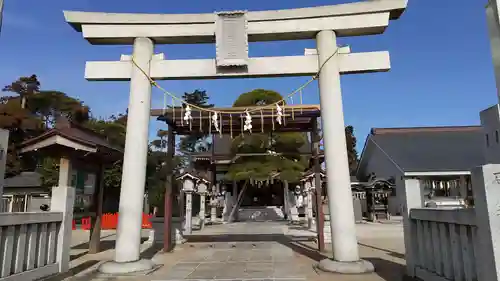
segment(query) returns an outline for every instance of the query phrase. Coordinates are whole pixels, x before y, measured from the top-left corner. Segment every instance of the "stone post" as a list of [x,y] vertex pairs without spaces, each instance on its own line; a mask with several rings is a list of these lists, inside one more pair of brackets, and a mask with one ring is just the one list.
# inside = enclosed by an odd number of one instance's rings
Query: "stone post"
[[[238,188],[237,183],[238,182],[234,181],[232,183],[232,205],[231,209],[240,207],[238,205]],[[233,211],[235,212],[231,211],[233,214],[233,218],[228,218],[232,221],[237,221],[239,220],[239,210],[238,210]]]
[[406,179],[402,178],[396,179],[397,196],[401,197],[397,200],[402,203],[402,209],[404,233],[405,253],[407,269],[407,275],[411,277],[416,277],[415,270],[416,263],[415,258],[418,253],[418,249],[413,248],[417,243],[411,242],[417,238],[413,236],[416,235],[417,231],[412,225],[410,218],[410,210],[414,208],[422,208],[424,205],[424,199],[422,190],[421,181],[417,179]]
[[341,93],[336,34],[331,30],[323,30],[316,35],[319,66],[321,70],[319,74],[319,81],[321,112],[323,120],[323,135],[325,156],[328,161],[326,166],[328,202],[331,219],[331,228],[333,259],[322,260],[318,265],[322,270],[340,273],[361,273],[374,271],[373,265],[369,262],[360,260],[356,232],[354,213],[346,144],[344,118]]
[[186,205],[185,220],[185,224],[184,228],[185,234],[191,234],[192,232],[192,196],[193,192],[191,191],[187,191],[185,192],[186,196]]
[[476,241],[479,241],[478,254],[476,257],[478,266],[478,280],[500,281],[500,229],[499,208],[500,188],[500,164],[489,164],[472,169],[472,182],[474,198],[477,229],[477,237]]
[[212,184],[212,188],[211,205],[210,216],[210,220],[213,225],[217,219],[217,202],[219,185],[218,183],[216,184]]
[[70,186],[71,176],[71,163],[69,159],[65,158],[60,158],[59,181],[58,186],[53,188],[52,191],[50,211],[53,212],[63,212],[63,219],[58,233],[57,254],[56,252],[57,261],[59,264],[59,269],[60,273],[69,271],[70,254],[72,234],[73,209],[75,198],[75,189]]
[[112,274],[134,272],[150,270],[154,265],[151,261],[140,260],[140,250],[142,223],[143,199],[145,187],[149,129],[151,104],[151,83],[142,70],[149,74],[150,64],[153,54],[154,44],[152,40],[144,37],[134,39],[133,59],[138,67],[130,63],[131,71],[130,93],[128,111],[128,116],[125,145],[119,207],[119,216],[115,252],[114,263],[106,263],[100,266],[99,271]]
[[285,218],[289,221],[291,220],[290,211],[289,213],[290,205],[289,198],[288,185],[288,181],[284,180],[283,182],[282,180],[283,186],[283,197],[284,199],[283,210],[284,208],[283,212],[285,216]]
[[200,221],[200,229],[202,230],[204,228],[206,215],[205,207],[206,203],[206,197],[208,188],[206,183],[204,182],[202,182],[198,184],[198,193],[200,196],[200,205],[199,216],[198,214]]
[[[5,177],[6,165],[7,152],[8,146],[9,132],[8,130],[0,129],[0,209],[1,211],[2,207],[3,200],[1,200],[3,195],[4,177]],[[0,8],[0,26],[1,24],[1,6]]]
[[313,216],[313,208],[312,189],[312,184],[310,180],[308,179],[305,183],[306,200],[306,213],[308,229],[313,230],[315,230],[315,225],[313,226],[314,219]]
[[226,222],[229,220],[229,215],[231,211],[231,209],[232,195],[227,191],[229,190],[225,190],[224,193],[224,197],[223,216],[223,221]]

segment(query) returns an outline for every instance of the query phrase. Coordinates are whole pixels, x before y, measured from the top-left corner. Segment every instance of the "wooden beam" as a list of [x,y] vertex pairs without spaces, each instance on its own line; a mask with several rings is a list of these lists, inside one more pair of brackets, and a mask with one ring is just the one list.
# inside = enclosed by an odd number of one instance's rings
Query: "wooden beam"
[[[151,77],[156,80],[180,80],[203,79],[275,77],[300,76],[311,76],[316,74],[319,69],[317,56],[313,55],[305,56],[265,57],[249,58],[248,69],[230,69],[222,70],[216,67],[215,59],[179,60],[153,60],[151,63]],[[390,69],[390,61],[389,52],[385,51],[371,52],[343,54],[339,55],[339,67],[341,74],[346,74],[376,72],[387,71]],[[91,81],[129,81],[133,64],[129,61],[92,61],[86,63],[85,78]]]

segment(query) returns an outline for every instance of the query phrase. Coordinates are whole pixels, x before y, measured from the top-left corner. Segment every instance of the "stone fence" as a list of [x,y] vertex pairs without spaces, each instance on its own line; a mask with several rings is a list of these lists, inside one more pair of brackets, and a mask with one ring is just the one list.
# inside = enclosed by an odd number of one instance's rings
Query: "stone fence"
[[69,265],[72,228],[73,207],[75,195],[74,189],[66,187],[55,187],[52,189],[51,212],[0,213],[0,240],[1,244],[0,259],[0,281],[26,281],[36,280],[69,270]]
[[407,268],[407,274],[412,277],[416,277],[424,281],[471,280],[484,281],[500,281],[500,275],[500,216],[500,165],[489,164],[472,170],[472,185],[475,204],[474,208],[424,208],[423,187],[422,181],[418,179],[405,179],[404,189],[400,196],[404,196],[403,214]]

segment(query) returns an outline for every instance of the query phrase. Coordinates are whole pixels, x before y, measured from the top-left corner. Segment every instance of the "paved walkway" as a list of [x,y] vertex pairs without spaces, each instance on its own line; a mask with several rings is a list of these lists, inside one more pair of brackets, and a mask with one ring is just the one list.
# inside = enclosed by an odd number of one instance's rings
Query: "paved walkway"
[[[379,224],[369,223],[357,225],[361,256],[375,264],[377,273],[365,275],[339,275],[321,272],[314,268],[318,261],[329,256],[329,253],[321,254],[315,250],[314,233],[295,227],[289,227],[282,223],[265,222],[267,223],[239,223],[223,225],[208,226],[201,232],[197,232],[189,238],[189,242],[179,247],[173,253],[163,253],[157,248],[143,243],[143,257],[152,259],[163,266],[146,276],[111,277],[101,276],[94,271],[102,261],[112,259],[115,235],[112,231],[103,232],[103,243],[105,251],[95,255],[89,255],[85,252],[87,232],[75,231],[73,237],[75,246],[72,251],[72,274],[50,280],[69,280],[73,281],[94,280],[126,280],[130,281],[141,280],[149,281],[160,280],[170,281],[181,280],[261,280],[294,281],[308,280],[313,281],[333,280],[344,281],[383,281],[402,280],[404,271],[404,244],[401,224]],[[144,239],[148,233],[144,231]]]

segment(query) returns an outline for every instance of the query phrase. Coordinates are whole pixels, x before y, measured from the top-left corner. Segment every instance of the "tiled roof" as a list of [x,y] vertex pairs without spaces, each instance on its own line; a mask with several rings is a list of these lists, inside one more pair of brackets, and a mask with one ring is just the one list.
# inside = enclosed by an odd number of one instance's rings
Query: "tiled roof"
[[39,173],[33,172],[22,172],[21,174],[8,178],[7,177],[4,181],[4,187],[7,188],[12,188],[33,187],[40,187],[41,185],[41,176]]
[[36,143],[53,136],[58,135],[79,143],[90,146],[95,146],[102,149],[102,148],[113,151],[119,153],[123,153],[123,150],[120,148],[112,145],[101,135],[87,128],[80,126],[62,118],[57,121],[55,128],[48,131],[39,136],[30,139],[23,142],[20,146],[23,147]]
[[485,163],[483,153],[484,137],[480,126],[464,126],[460,127],[432,127],[410,128],[372,129],[371,133],[368,137],[370,141],[381,149],[394,161],[397,166],[405,172],[446,171],[467,171],[474,167]]

